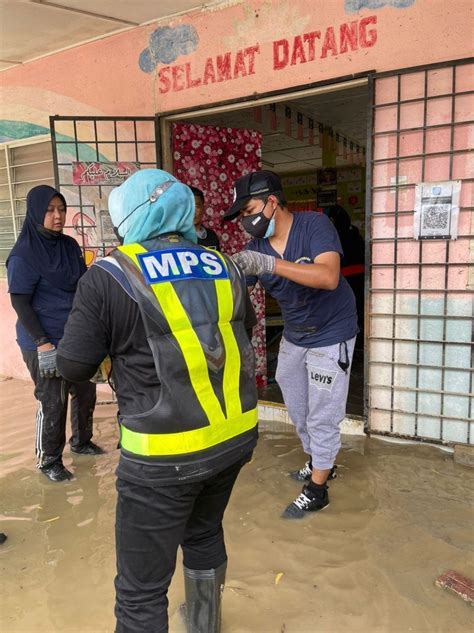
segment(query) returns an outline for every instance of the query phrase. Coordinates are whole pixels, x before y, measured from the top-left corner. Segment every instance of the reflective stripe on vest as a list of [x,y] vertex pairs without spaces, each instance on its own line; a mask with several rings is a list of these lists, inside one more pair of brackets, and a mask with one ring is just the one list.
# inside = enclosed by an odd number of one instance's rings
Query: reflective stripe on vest
[[[171,282],[163,282],[150,285],[157,301],[183,356],[189,372],[190,382],[199,402],[209,421],[209,425],[202,428],[184,432],[161,434],[149,434],[133,431],[121,424],[121,447],[132,453],[149,456],[158,455],[174,455],[190,453],[209,448],[239,435],[255,427],[257,422],[257,408],[242,413],[240,394],[240,352],[232,329],[231,322],[234,308],[232,288],[230,279],[216,279],[208,282],[215,285],[218,309],[218,327],[222,337],[226,356],[223,381],[223,391],[226,411],[225,415],[210,381],[207,363],[202,346],[189,318]],[[119,246],[119,250],[129,257],[141,271],[137,255],[148,252],[140,243]],[[225,259],[212,249],[213,254],[218,254],[227,269]]]

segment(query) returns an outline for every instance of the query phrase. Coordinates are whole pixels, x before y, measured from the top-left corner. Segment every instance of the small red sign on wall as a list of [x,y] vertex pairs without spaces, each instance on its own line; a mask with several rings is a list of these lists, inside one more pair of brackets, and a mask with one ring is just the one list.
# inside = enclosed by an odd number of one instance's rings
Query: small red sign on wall
[[133,162],[85,162],[81,161],[72,163],[73,171],[73,184],[78,185],[119,185],[127,179],[131,175],[140,169],[140,164]]

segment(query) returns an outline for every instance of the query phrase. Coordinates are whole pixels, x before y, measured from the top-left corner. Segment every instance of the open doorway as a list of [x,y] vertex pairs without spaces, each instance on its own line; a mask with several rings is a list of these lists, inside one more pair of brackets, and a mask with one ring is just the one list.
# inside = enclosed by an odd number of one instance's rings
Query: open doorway
[[[221,218],[237,169],[238,175],[257,169],[271,169],[281,177],[290,210],[296,213],[315,211],[328,214],[338,230],[346,257],[341,270],[354,291],[358,307],[360,332],[356,344],[347,409],[351,416],[363,416],[364,368],[364,290],[365,268],[364,243],[365,236],[366,156],[368,106],[368,86],[364,79],[342,85],[324,87],[320,90],[281,95],[272,102],[266,99],[254,105],[243,103],[166,117],[171,126],[171,150],[166,167],[190,185],[202,189],[205,197],[205,221],[221,238],[224,251],[232,252],[238,243],[231,229],[230,246],[228,228]],[[261,383],[260,396],[263,401],[282,402],[282,396],[275,379],[276,362],[283,326],[278,303],[262,293],[255,299],[259,304],[260,314],[264,316],[264,331],[258,338],[257,355],[264,355],[260,368],[264,379]],[[240,162],[227,177],[225,162],[229,154]]]

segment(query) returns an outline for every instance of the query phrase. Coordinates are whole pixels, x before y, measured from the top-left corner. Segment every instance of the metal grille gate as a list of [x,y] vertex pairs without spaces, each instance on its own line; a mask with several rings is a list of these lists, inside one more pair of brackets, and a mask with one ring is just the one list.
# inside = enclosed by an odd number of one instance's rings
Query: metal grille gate
[[154,117],[93,117],[51,116],[50,123],[56,188],[65,195],[69,209],[73,211],[68,217],[69,223],[65,229],[77,239],[82,248],[88,265],[106,253],[107,245],[101,241],[97,222],[99,206],[106,205],[107,196],[117,183],[113,185],[88,183],[84,184],[75,184],[73,177],[74,164],[79,162],[112,165],[119,163],[136,163],[140,168],[157,167],[159,160],[159,133],[158,120]]
[[[473,212],[474,66],[472,59],[376,75],[371,79],[371,115],[369,123],[370,156],[367,191],[371,191],[367,212],[368,260],[370,267],[367,283],[369,333],[366,366],[368,380],[367,409],[370,432],[442,443],[474,443],[473,400],[473,300],[474,278],[473,261],[474,227]],[[415,240],[413,234],[415,183],[461,180],[458,240]]]
[[[108,166],[127,163],[133,163],[137,168],[158,167],[160,154],[159,139],[159,120],[155,117],[90,117],[52,116],[50,122],[54,171],[56,188],[65,196],[68,206],[68,223],[65,228],[81,245],[86,262],[89,266],[96,258],[104,257],[113,245],[102,240],[98,225],[98,215],[101,209],[107,208],[107,196],[116,185],[97,184],[101,181],[78,184],[74,181],[74,165],[81,162],[88,164],[99,163]],[[111,400],[99,400],[97,404],[116,403],[115,395],[112,391]]]

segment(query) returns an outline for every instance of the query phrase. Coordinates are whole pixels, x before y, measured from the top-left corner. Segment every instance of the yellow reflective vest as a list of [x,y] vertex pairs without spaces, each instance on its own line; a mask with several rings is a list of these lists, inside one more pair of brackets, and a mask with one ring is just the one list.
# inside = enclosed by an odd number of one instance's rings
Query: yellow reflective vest
[[158,402],[148,411],[119,417],[122,451],[126,454],[152,460],[165,457],[194,455],[201,452],[203,457],[248,440],[248,435],[256,433],[257,417],[257,397],[255,383],[253,349],[245,331],[245,281],[232,260],[215,251],[181,241],[178,245],[155,242],[152,251],[139,244],[122,245],[113,255],[128,279],[140,309],[161,389]]

